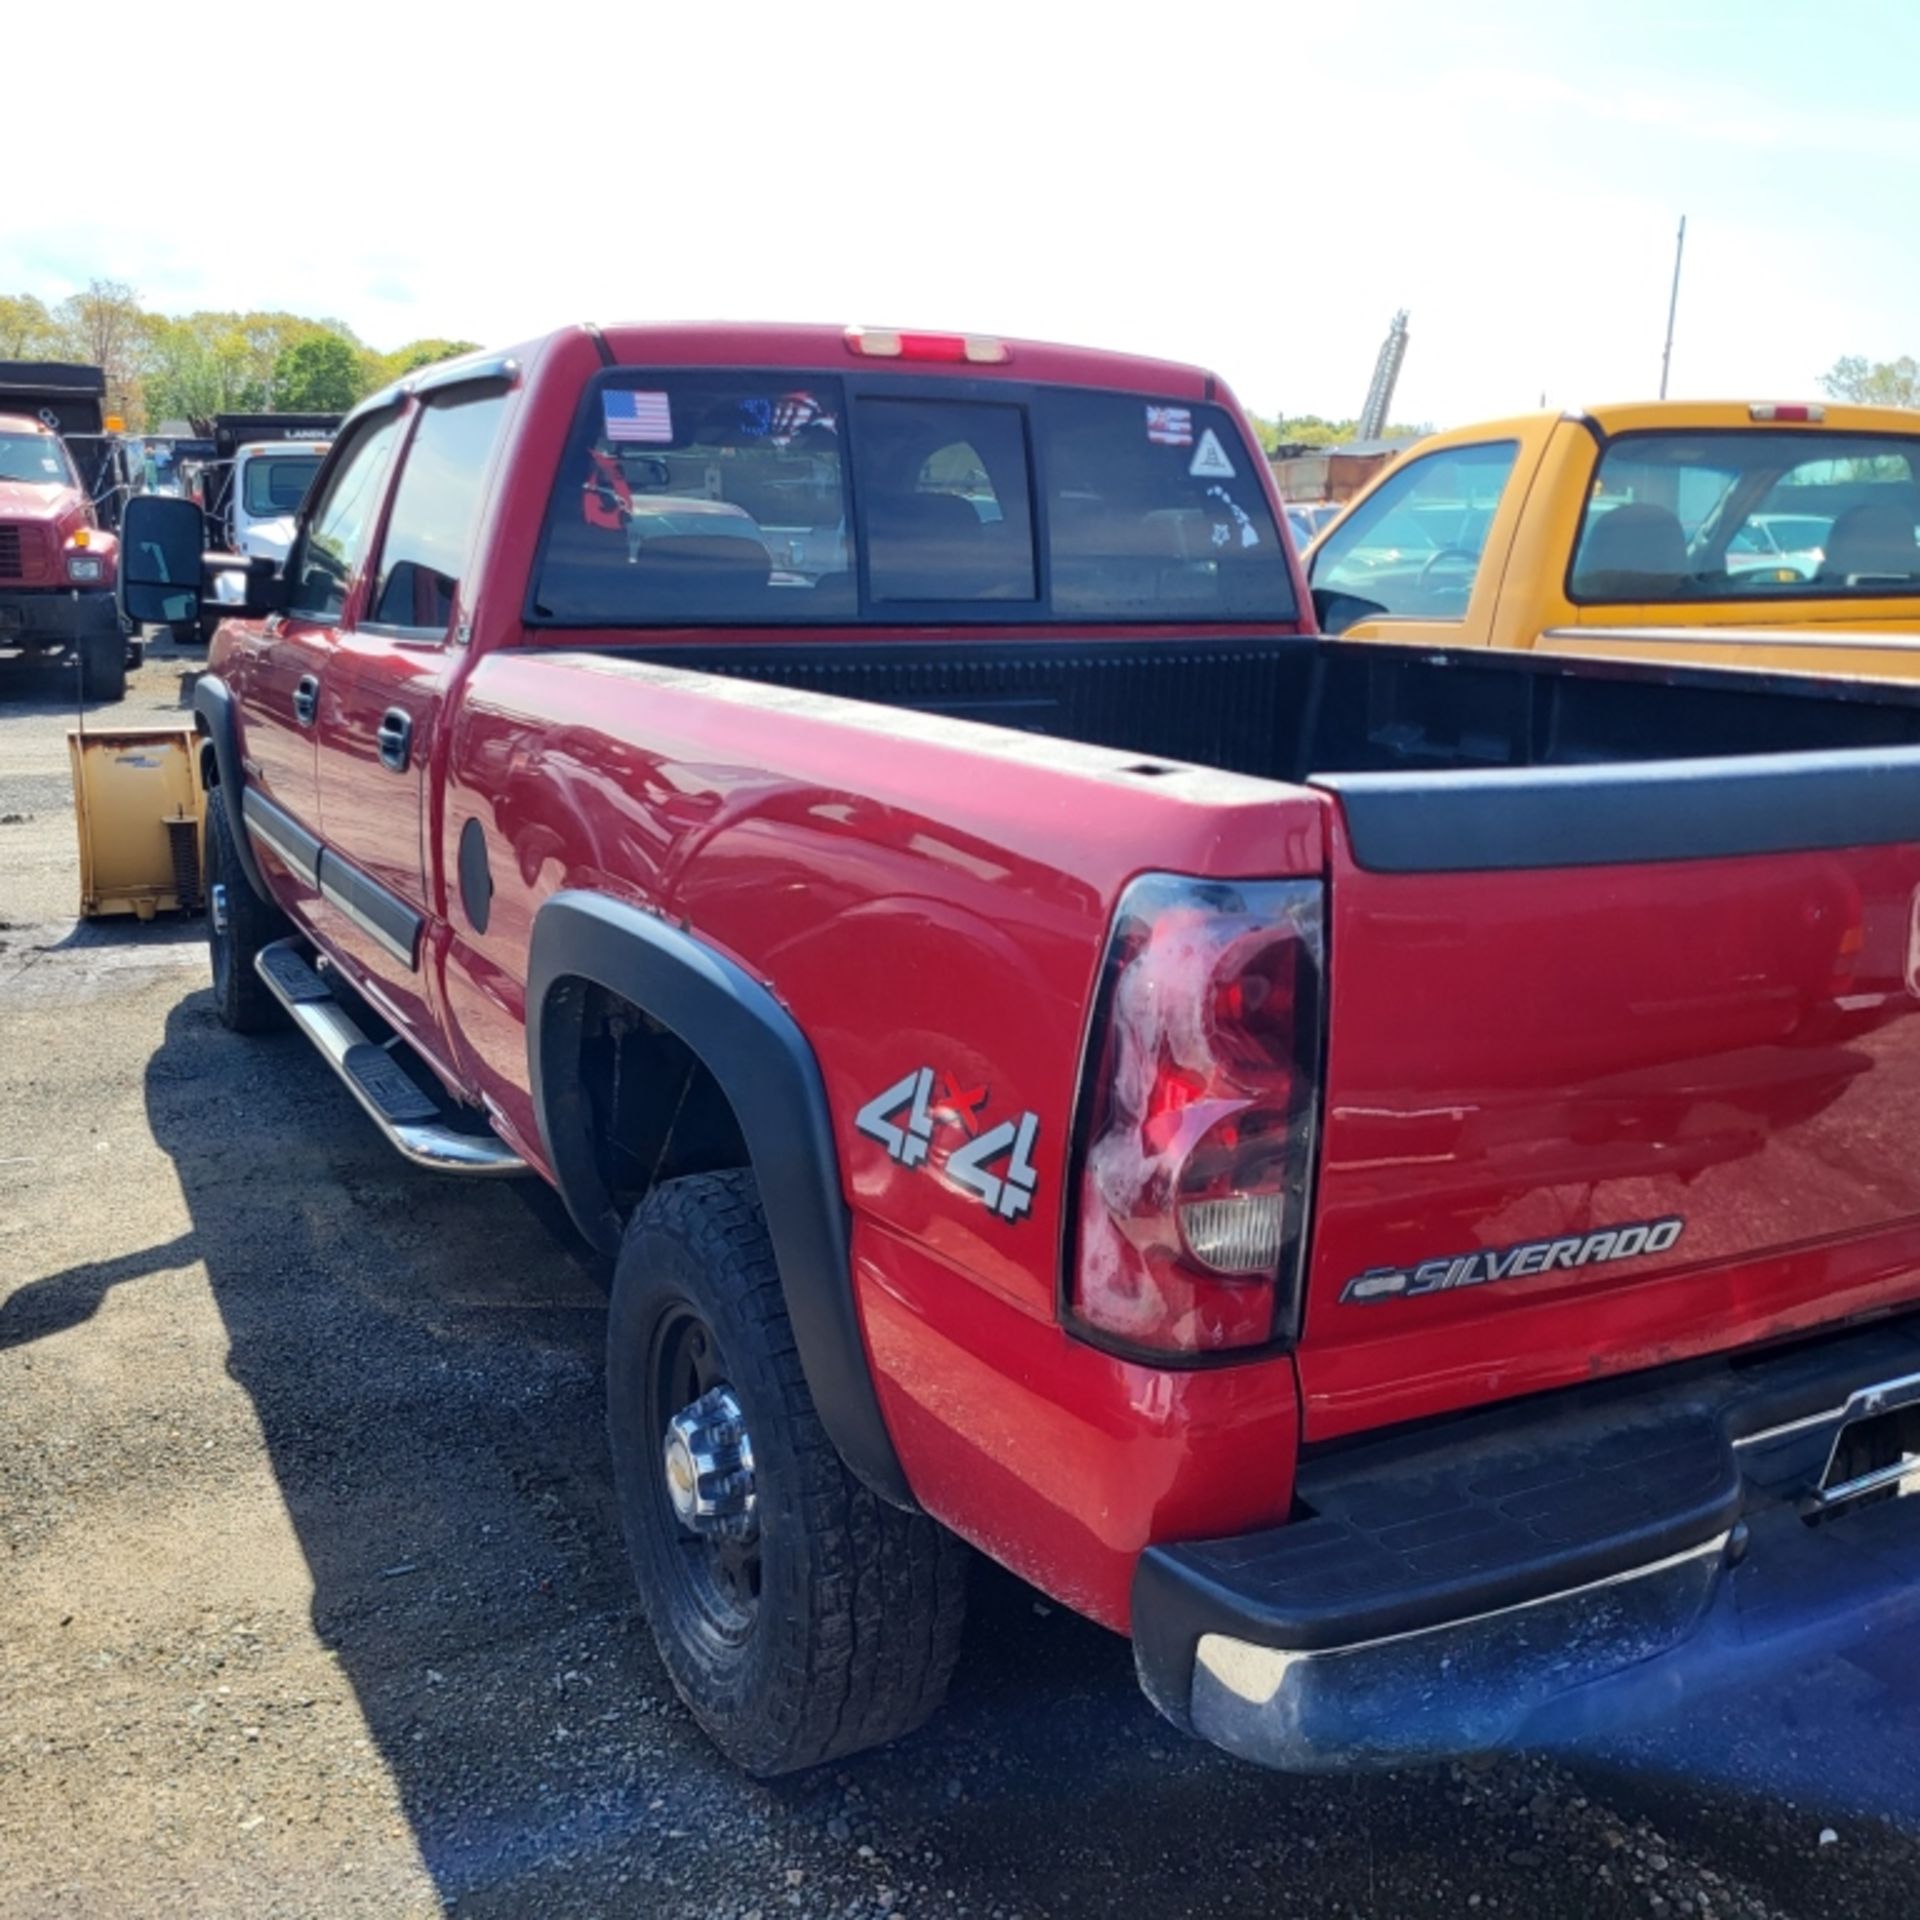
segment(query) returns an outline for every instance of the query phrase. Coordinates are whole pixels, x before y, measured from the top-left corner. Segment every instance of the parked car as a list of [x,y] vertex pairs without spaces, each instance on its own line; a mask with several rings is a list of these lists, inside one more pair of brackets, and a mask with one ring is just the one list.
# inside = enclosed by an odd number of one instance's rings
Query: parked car
[[1350,637],[1895,678],[1920,677],[1920,436],[1912,412],[1888,408],[1666,401],[1476,424],[1422,441],[1359,497],[1309,555],[1308,572],[1328,630]]
[[1286,502],[1284,512],[1297,549],[1304,550],[1343,511],[1339,503],[1327,501],[1314,502]]
[[[1920,1094],[1920,692],[1480,651],[1330,644],[1316,635],[1265,463],[1237,403],[1211,375],[1143,359],[961,335],[696,326],[584,328],[430,369],[349,417],[302,507],[284,577],[254,568],[194,690],[208,801],[212,1002],[229,1028],[303,1031],[401,1153],[453,1175],[545,1178],[615,1269],[607,1336],[611,1452],[630,1556],[667,1671],[718,1745],[757,1774],[810,1766],[904,1734],[939,1703],[959,1647],[967,1544],[1131,1640],[1146,1693],[1178,1725],[1269,1765],[1325,1768],[1499,1744],[1568,1687],[1656,1659],[1695,1635],[1733,1576],[1850,1606],[1848,1532],[1908,1469],[1920,1380],[1920,1183],[1902,1119]],[[129,508],[129,612],[192,619],[203,589],[202,520],[190,501],[144,499]],[[712,507],[635,544],[594,478],[635,458],[650,492],[844,529],[784,564]]]

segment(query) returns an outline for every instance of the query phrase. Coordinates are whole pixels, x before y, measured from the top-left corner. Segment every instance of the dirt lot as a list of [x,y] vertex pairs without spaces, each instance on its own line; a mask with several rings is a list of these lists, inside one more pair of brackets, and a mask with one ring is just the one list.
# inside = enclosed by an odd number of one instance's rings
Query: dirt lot
[[[1809,1629],[1769,1666],[1675,1681],[1646,1721],[1484,1766],[1306,1783],[1263,1775],[1181,1740],[1142,1703],[1124,1645],[980,1567],[966,1659],[948,1711],[901,1749],[770,1788],[741,1780],[714,1757],[669,1690],[632,1606],[614,1523],[598,1393],[604,1282],[540,1190],[437,1180],[392,1158],[298,1039],[246,1043],[213,1022],[198,926],[78,927],[61,687],[0,664],[0,1912],[9,1915],[871,1915],[1144,1915],[1907,1916],[1920,1880],[1920,1782],[1911,1614],[1838,1639]],[[179,713],[188,660],[157,652],[122,713]]]

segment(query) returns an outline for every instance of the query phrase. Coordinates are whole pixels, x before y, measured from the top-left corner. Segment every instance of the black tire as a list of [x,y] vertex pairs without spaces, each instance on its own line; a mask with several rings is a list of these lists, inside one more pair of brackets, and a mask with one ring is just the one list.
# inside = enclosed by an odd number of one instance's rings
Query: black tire
[[138,670],[144,665],[145,651],[144,638],[137,634],[128,638],[125,643],[127,665],[130,673]]
[[[634,1213],[617,1261],[608,1325],[609,1424],[616,1484],[629,1554],[660,1655],[679,1694],[717,1746],[746,1771],[764,1777],[803,1769],[891,1741],[913,1730],[940,1705],[959,1649],[968,1550],[934,1521],[889,1507],[848,1472],[820,1422],[803,1375],[753,1178],[744,1170],[681,1178],[658,1186]],[[666,1425],[695,1386],[673,1378],[689,1322],[712,1344],[698,1387],[723,1382],[738,1402],[751,1442],[757,1526],[753,1576],[715,1576],[714,1566],[738,1547],[699,1540],[677,1521],[661,1464]]]
[[280,911],[254,893],[237,855],[223,789],[216,787],[208,793],[206,831],[208,934],[215,1006],[222,1025],[242,1034],[270,1031],[285,1023],[284,1010],[255,970],[255,958],[266,945],[287,935],[292,928]]
[[117,624],[109,628],[83,634],[79,642],[81,695],[85,701],[114,702],[124,699],[127,688],[128,667],[125,639]]

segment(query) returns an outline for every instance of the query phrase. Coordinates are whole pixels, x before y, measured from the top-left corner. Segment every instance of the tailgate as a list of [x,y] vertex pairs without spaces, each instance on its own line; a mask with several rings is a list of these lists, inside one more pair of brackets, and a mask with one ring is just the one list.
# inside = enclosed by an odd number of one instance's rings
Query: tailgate
[[1326,778],[1342,811],[1331,854],[1330,999],[1321,1169],[1300,1363],[1309,1441],[1797,1332],[1920,1297],[1920,750],[1899,749],[1615,767]]

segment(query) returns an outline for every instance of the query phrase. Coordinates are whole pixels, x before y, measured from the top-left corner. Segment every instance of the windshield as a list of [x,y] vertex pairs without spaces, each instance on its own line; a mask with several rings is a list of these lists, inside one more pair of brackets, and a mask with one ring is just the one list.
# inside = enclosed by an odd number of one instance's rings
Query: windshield
[[1733,429],[1721,432],[1628,434],[1609,442],[1600,460],[1568,583],[1572,598],[1590,604],[1913,594],[1920,590],[1920,437]]
[[251,518],[268,518],[297,512],[319,467],[319,455],[276,455],[251,458],[245,465],[243,487],[244,512]]
[[918,389],[906,381],[849,383],[829,375],[622,371],[593,388],[553,494],[529,615],[538,622],[618,626],[742,622],[1045,619],[1294,619],[1290,572],[1254,461],[1224,409],[1104,393],[982,384]]
[[49,486],[74,486],[78,484],[61,442],[51,434],[26,434],[15,432],[0,432],[0,481]]

